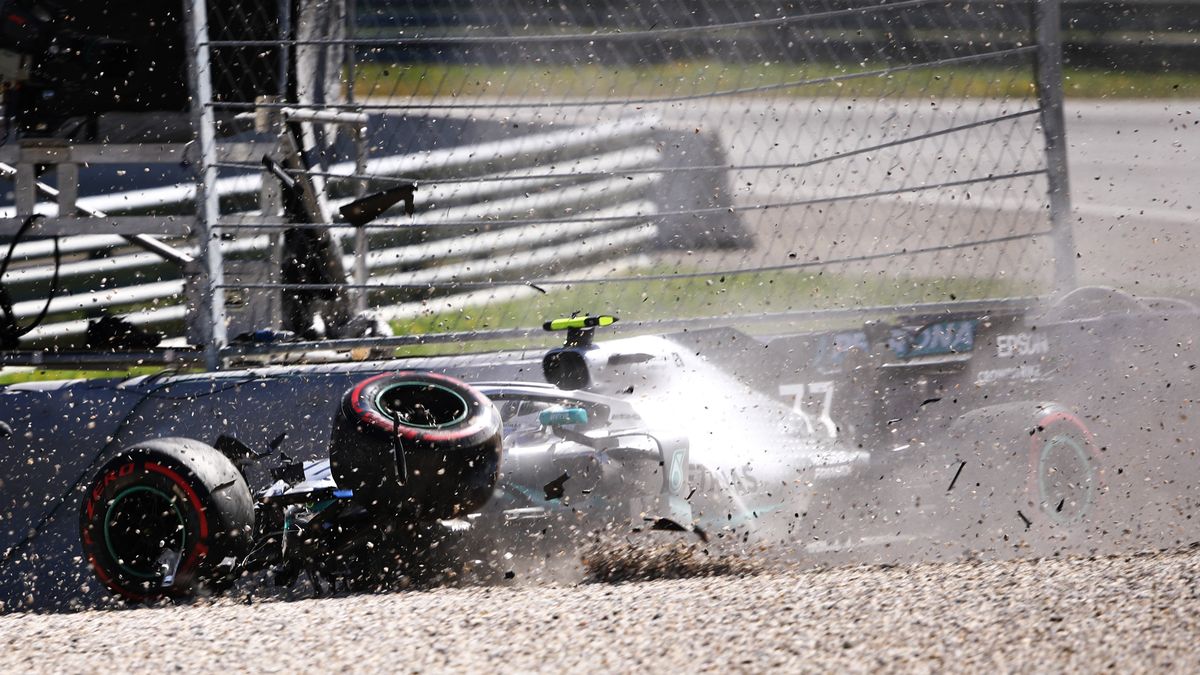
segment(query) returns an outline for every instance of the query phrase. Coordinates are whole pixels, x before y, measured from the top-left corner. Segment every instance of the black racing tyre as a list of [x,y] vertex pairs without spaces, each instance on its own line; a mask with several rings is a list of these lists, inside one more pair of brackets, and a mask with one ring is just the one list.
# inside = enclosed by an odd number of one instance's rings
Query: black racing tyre
[[958,453],[954,461],[946,466],[957,468],[959,460],[963,461],[962,484],[955,492],[975,487],[997,507],[1011,502],[1027,521],[1067,530],[1077,528],[1093,518],[1105,483],[1100,453],[1092,434],[1082,420],[1060,404],[1022,401],[973,410],[957,420],[951,431]]
[[1051,404],[1041,409],[1029,436],[1029,451],[1027,497],[1034,507],[1035,516],[1057,526],[1072,527],[1080,524],[1092,516],[1103,485],[1103,474],[1099,451],[1091,433],[1080,419],[1062,406]]
[[89,484],[81,509],[81,539],[84,555],[99,580],[115,593],[135,602],[165,597],[189,597],[202,588],[216,589],[227,582],[238,564],[251,548],[255,509],[247,483],[230,460],[211,446],[186,438],[160,438],[135,444],[104,465]]
[[373,376],[357,384],[346,393],[334,420],[330,451],[331,473],[340,488],[353,490],[353,497],[371,510],[424,519],[452,518],[479,509],[491,496],[499,477],[502,422],[492,402],[478,390],[455,378],[431,372],[404,371]]

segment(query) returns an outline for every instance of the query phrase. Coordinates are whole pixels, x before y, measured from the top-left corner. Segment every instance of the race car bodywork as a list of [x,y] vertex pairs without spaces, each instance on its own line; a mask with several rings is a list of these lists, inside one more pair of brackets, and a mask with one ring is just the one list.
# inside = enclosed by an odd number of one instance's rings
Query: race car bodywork
[[380,570],[367,568],[372,564],[404,569],[405,555],[428,565],[430,552],[413,548],[434,547],[468,536],[481,547],[510,521],[532,522],[535,529],[568,525],[580,536],[618,524],[624,527],[662,518],[690,524],[692,512],[685,498],[689,451],[686,439],[654,433],[625,401],[586,392],[564,392],[548,385],[508,382],[475,385],[495,405],[503,422],[504,463],[489,500],[452,521],[427,522],[398,518],[393,513],[373,514],[372,505],[356,501],[335,477],[329,458],[291,464],[297,483],[280,478],[256,495],[264,517],[258,538],[264,545],[242,563],[247,571],[274,567],[276,583],[292,581],[299,572],[306,571],[319,589],[322,577],[332,583],[375,580]]

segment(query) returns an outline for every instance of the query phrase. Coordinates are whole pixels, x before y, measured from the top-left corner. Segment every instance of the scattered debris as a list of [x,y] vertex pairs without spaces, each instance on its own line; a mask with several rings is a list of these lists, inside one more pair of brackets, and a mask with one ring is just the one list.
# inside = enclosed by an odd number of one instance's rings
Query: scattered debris
[[654,520],[649,529],[659,531],[666,531],[687,532],[695,534],[704,543],[708,543],[708,535],[703,529],[697,526],[686,527],[673,520],[666,518],[662,518],[654,519],[646,518],[647,521]]
[[1024,515],[1019,509],[1017,514],[1025,524],[1025,529],[1027,530],[1031,528],[1032,522],[1029,518]]
[[650,530],[665,531],[690,532],[690,528],[687,528],[673,520],[666,518],[656,518],[658,519],[645,518],[646,521],[653,521]]
[[559,499],[563,497],[565,490],[564,491],[565,482],[571,477],[565,471],[562,475],[546,484],[544,487],[545,498],[547,501]]
[[947,490],[948,493],[954,489],[955,485],[967,463],[965,461],[961,461],[959,466]]
[[90,349],[149,349],[158,345],[164,337],[161,333],[142,328],[121,317],[104,315],[87,323],[85,338],[85,346]]

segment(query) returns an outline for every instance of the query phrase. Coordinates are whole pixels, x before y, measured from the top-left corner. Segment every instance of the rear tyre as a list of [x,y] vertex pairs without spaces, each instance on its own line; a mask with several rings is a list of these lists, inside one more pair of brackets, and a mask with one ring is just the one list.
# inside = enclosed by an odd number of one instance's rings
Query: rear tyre
[[85,557],[99,580],[115,593],[132,601],[146,601],[164,597],[188,597],[203,589],[216,589],[227,583],[250,548],[254,522],[254,503],[244,479],[229,459],[211,446],[186,438],[163,438],[137,443],[104,465],[90,483],[81,508],[81,541]]
[[955,470],[962,463],[961,478],[948,498],[965,523],[985,525],[1000,523],[1002,531],[1027,532],[1074,538],[1097,522],[1097,511],[1104,487],[1100,452],[1091,433],[1081,419],[1059,404],[1022,401],[973,410],[955,422],[950,435],[959,450],[954,462],[947,463],[948,470]]
[[1028,485],[1026,493],[1038,517],[1056,526],[1069,527],[1077,526],[1092,516],[1101,487],[1101,469],[1099,453],[1091,433],[1079,418],[1060,406],[1051,405],[1042,409],[1030,434]]

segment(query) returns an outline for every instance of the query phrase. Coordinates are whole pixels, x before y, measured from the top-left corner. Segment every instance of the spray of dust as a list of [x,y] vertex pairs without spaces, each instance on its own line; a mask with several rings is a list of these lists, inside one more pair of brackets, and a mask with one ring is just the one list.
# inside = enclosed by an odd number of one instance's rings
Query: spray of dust
[[[797,479],[811,490],[790,509],[779,509],[760,519],[763,542],[797,561],[820,564],[868,564],[980,558],[1110,554],[1178,547],[1200,539],[1200,525],[1194,516],[1200,482],[1195,401],[1199,393],[1195,367],[1200,361],[1193,336],[1200,334],[1200,312],[1189,300],[1137,298],[1109,289],[1087,287],[1020,317],[982,316],[970,365],[956,371],[872,380],[874,395],[853,402],[863,411],[879,405],[889,410],[881,424],[901,429],[908,435],[879,433],[864,437],[888,442],[871,445],[839,436],[871,454],[871,460],[848,475],[821,480],[802,470]],[[905,414],[923,419],[906,427]],[[887,368],[867,360],[859,368]]]
[[[922,561],[1109,554],[1176,547],[1200,539],[1195,510],[1200,473],[1197,449],[1195,364],[1200,363],[1193,336],[1200,335],[1200,311],[1188,301],[1134,297],[1109,289],[1089,288],[1020,316],[977,316],[978,336],[969,366],[872,378],[874,390],[855,392],[853,420],[889,411],[873,434],[846,428],[835,414],[822,420],[819,399],[790,407],[778,400],[781,380],[769,377],[738,354],[765,349],[762,342],[745,338],[736,346],[729,335],[674,337],[676,348],[663,355],[670,367],[608,374],[612,388],[632,386],[639,412],[657,429],[685,426],[692,445],[692,508],[713,546],[681,534],[669,543],[613,525],[621,535],[544,557],[542,570],[570,568],[574,579],[606,581],[743,573],[776,565],[890,564]],[[662,345],[650,338],[627,341],[625,349],[663,356]],[[834,397],[852,390],[853,371],[833,382]],[[889,372],[882,362],[860,361],[855,367]],[[832,422],[840,433],[821,433]]]

